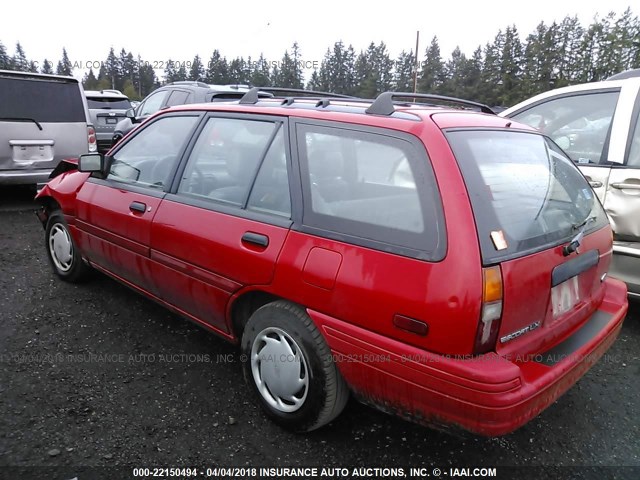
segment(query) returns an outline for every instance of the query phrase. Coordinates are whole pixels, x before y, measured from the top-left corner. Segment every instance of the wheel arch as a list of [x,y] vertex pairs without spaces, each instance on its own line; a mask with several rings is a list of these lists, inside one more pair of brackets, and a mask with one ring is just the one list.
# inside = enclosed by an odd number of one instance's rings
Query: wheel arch
[[281,300],[290,301],[286,299],[262,290],[250,290],[238,294],[231,302],[228,312],[230,320],[230,328],[232,334],[238,342],[241,338],[247,322],[253,313],[264,305]]
[[62,210],[60,205],[53,197],[49,196],[38,196],[35,200],[36,204],[40,207],[36,212],[38,217],[42,224],[43,228],[47,229],[46,228],[47,222],[52,212],[56,210]]

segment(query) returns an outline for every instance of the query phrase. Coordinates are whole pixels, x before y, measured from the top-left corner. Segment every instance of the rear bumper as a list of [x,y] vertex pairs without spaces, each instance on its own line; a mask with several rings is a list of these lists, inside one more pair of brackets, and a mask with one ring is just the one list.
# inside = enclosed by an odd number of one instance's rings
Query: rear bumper
[[640,243],[634,242],[623,242],[615,241],[613,247],[614,254],[612,258],[612,263],[609,271],[609,275],[625,282],[628,288],[630,296],[640,298]]
[[[624,283],[609,278],[604,301],[592,319],[570,337],[552,349],[532,357],[508,359],[493,353],[478,357],[451,357],[431,353],[382,336],[313,311],[308,312],[321,330],[331,349],[341,372],[354,393],[363,401],[405,418],[425,424],[449,427],[459,427],[480,435],[495,436],[507,434],[525,424],[551,404],[583,376],[587,371],[608,349],[618,336],[628,305]],[[588,332],[581,331],[589,326]]]
[[0,170],[0,185],[19,185],[42,184],[48,182],[52,169],[24,170]]

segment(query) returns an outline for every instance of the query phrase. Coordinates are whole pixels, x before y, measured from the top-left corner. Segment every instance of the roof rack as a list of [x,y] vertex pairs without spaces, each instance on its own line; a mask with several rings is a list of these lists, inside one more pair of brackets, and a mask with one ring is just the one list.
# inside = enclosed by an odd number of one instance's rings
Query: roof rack
[[392,115],[395,111],[394,104],[394,98],[404,98],[423,99],[445,103],[453,103],[465,106],[477,108],[483,113],[494,114],[493,110],[486,105],[471,101],[439,95],[401,92],[385,92],[380,94],[366,111],[367,114],[383,115],[387,116]]
[[177,81],[171,82],[171,85],[190,85],[202,87],[207,88],[210,86],[205,83],[197,81],[186,80],[184,81]]
[[[348,95],[326,92],[310,90],[285,88],[281,87],[253,87],[243,96],[239,103],[242,104],[255,104],[259,101],[258,94],[259,92],[263,92],[281,94],[297,94],[303,98],[311,98],[315,97],[328,98],[336,98],[353,99],[357,98]],[[289,105],[298,97],[287,96],[285,99],[284,104]]]

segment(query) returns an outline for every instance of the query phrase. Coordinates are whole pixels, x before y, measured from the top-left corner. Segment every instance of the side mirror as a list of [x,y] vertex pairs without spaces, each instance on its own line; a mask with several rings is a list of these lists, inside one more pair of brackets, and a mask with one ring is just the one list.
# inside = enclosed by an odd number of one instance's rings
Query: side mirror
[[130,119],[135,119],[135,110],[132,108],[126,109],[125,116]]
[[80,155],[78,163],[78,170],[81,172],[102,172],[104,168],[104,155],[97,153],[90,153],[86,154]]

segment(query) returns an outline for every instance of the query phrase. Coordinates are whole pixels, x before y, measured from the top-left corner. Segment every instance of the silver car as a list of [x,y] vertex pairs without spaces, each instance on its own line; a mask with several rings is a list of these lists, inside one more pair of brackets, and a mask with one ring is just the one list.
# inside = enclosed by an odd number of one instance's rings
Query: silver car
[[101,154],[109,150],[111,146],[113,133],[118,122],[126,118],[125,115],[126,111],[132,107],[131,103],[128,98],[118,90],[106,90],[96,91],[86,90],[85,94],[87,101],[91,123],[95,126],[97,140],[98,150]]
[[96,135],[89,119],[87,105],[81,86],[77,79],[70,77],[0,70],[0,185],[15,184],[42,184],[46,182],[50,174],[63,158],[77,157],[81,154],[96,151]]
[[640,69],[616,75],[605,81],[571,86],[549,91],[531,98],[500,113],[501,116],[507,117],[540,129],[553,139],[572,159],[582,171],[605,208],[614,232],[614,254],[610,274],[626,282],[628,286],[630,296],[640,298]]

